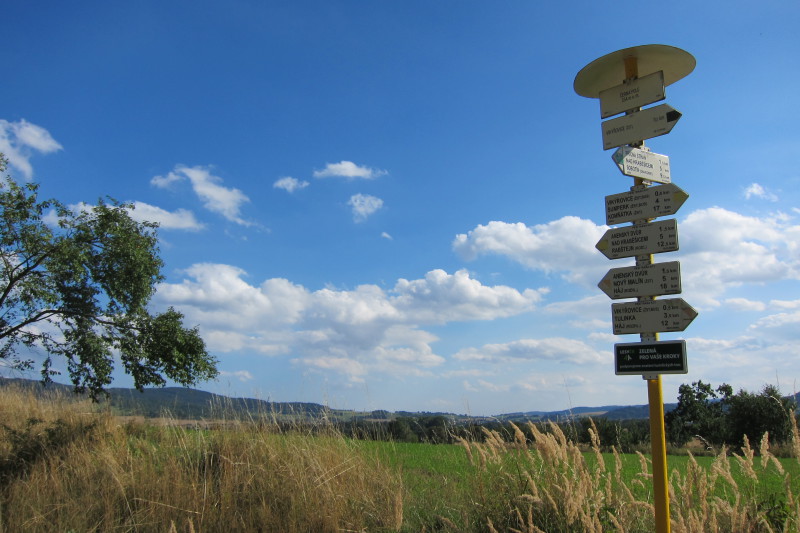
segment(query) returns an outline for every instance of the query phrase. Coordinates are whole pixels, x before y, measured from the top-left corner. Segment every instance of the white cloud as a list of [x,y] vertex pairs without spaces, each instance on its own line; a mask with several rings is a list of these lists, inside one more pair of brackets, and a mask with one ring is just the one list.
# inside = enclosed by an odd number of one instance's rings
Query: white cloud
[[276,181],[273,185],[274,188],[282,189],[290,193],[306,188],[310,182],[302,180],[302,181],[292,177],[282,177]]
[[393,238],[390,234],[386,232],[382,232],[381,234],[381,238],[383,238],[387,240],[393,240]]
[[6,120],[0,119],[0,150],[7,158],[10,165],[21,173],[26,180],[30,180],[33,175],[33,169],[29,160],[32,152],[49,153],[63,149],[61,145],[56,141],[46,129],[22,119],[16,122],[10,122]]
[[197,220],[192,212],[185,209],[178,209],[173,212],[168,211],[161,208],[137,201],[133,203],[134,208],[130,213],[133,219],[141,222],[146,221],[155,222],[159,224],[159,228],[164,229],[178,229],[183,230],[196,231],[204,228],[204,225]]
[[338,163],[328,163],[324,170],[316,170],[312,173],[315,178],[337,177],[343,177],[349,179],[373,179],[389,173],[384,170],[376,169],[364,166],[359,166],[350,161],[342,161]]
[[724,300],[724,303],[727,309],[738,311],[764,311],[767,305],[762,302],[750,300],[745,298],[729,298]]
[[763,186],[757,183],[753,183],[745,189],[744,195],[746,199],[758,198],[774,202],[778,202],[778,196],[764,188]]
[[596,284],[609,261],[595,249],[595,245],[608,227],[598,226],[591,221],[573,216],[566,216],[560,219],[544,224],[529,227],[522,223],[511,223],[492,221],[485,225],[480,225],[466,234],[457,235],[452,244],[453,249],[464,259],[470,261],[484,255],[499,255],[504,256],[528,268],[546,272],[562,272],[564,279],[587,286]]
[[432,345],[439,338],[422,328],[454,321],[491,320],[531,311],[542,296],[538,291],[528,290],[521,292],[506,286],[484,286],[463,270],[450,275],[440,270],[431,271],[420,280],[399,280],[393,289],[387,291],[375,285],[363,285],[351,290],[321,289],[312,291],[281,278],[269,279],[257,286],[244,281],[247,273],[233,266],[216,264],[196,264],[186,271],[187,278],[178,283],[162,283],[153,301],[160,306],[174,305],[185,313],[188,323],[197,324],[212,351],[223,352],[245,350],[268,355],[291,355],[295,363],[317,370],[336,370],[357,381],[367,373],[379,372],[394,375],[429,375],[431,369],[444,363],[444,358],[433,351]]
[[235,188],[228,188],[221,185],[222,179],[212,174],[209,168],[200,166],[190,167],[179,165],[166,176],[156,176],[151,179],[151,184],[157,187],[165,188],[185,179],[189,180],[195,193],[201,200],[205,208],[220,215],[231,221],[241,225],[249,226],[253,224],[243,219],[240,213],[242,205],[250,201],[248,197],[241,191]]
[[383,207],[383,200],[379,198],[370,195],[356,194],[349,199],[348,204],[352,209],[353,217],[356,222],[362,222]]
[[220,371],[219,375],[222,378],[232,378],[242,382],[252,381],[254,378],[250,371],[243,370],[241,371],[235,371],[231,372],[227,371]]
[[468,348],[460,351],[454,355],[455,359],[467,361],[480,361],[494,363],[508,363],[516,361],[540,361],[545,360],[565,362],[575,364],[600,363],[604,361],[600,353],[584,342],[578,340],[556,337],[558,338],[530,339],[523,339],[512,342],[500,344],[488,344],[478,348]]

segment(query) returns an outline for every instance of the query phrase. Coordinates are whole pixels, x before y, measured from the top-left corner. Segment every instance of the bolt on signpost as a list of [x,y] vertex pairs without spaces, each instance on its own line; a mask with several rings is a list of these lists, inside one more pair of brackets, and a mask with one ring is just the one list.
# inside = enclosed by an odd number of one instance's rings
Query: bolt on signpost
[[[653,263],[653,254],[678,250],[677,220],[673,219],[653,222],[654,218],[675,214],[689,195],[671,183],[669,157],[652,152],[644,146],[644,140],[671,133],[682,114],[667,104],[641,108],[665,99],[665,87],[690,74],[696,65],[694,57],[686,51],[666,45],[643,45],[613,52],[591,62],[576,75],[573,88],[578,95],[600,100],[601,120],[623,113],[602,123],[603,150],[617,148],[611,158],[623,174],[635,179],[630,191],[606,196],[606,218],[609,225],[631,222],[630,226],[609,229],[595,247],[610,259],[635,257],[635,266],[611,269],[598,285],[611,299],[637,298],[633,301],[611,304],[614,335],[640,333],[640,343],[615,343],[615,374],[620,375],[640,375],[648,382],[656,532],[670,533],[670,521],[663,400],[661,374],[687,373],[685,341],[658,341],[658,333],[683,331],[698,313],[681,298],[656,300],[657,296],[681,293],[680,262]],[[651,187],[653,183],[665,184]]]

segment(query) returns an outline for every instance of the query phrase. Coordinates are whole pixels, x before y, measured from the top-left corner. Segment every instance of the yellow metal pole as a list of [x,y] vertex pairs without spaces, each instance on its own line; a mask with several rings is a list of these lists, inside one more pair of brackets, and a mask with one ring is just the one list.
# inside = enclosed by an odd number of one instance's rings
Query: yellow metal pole
[[669,533],[671,529],[670,519],[666,448],[662,383],[661,376],[657,375],[655,379],[648,379],[648,392],[651,440],[654,498],[656,533]]

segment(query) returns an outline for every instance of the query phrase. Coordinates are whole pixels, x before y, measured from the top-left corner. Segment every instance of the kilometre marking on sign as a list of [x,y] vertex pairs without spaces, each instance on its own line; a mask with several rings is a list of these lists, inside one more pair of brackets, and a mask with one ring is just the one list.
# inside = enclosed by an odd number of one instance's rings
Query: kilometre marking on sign
[[605,150],[655,137],[669,133],[681,117],[681,113],[666,104],[649,108],[620,117],[606,121],[601,124],[602,128],[603,146]]
[[617,303],[611,305],[613,326],[614,335],[629,334],[684,331],[697,315],[696,311],[681,298],[671,298],[650,301]]
[[617,86],[599,92],[601,116],[602,119],[636,108],[644,106],[665,99],[665,93],[663,72],[659,71],[643,77],[634,79]]
[[597,243],[596,248],[608,258],[613,259],[649,254],[675,251],[679,250],[677,222],[674,218],[666,220],[649,223],[609,229]]
[[621,172],[625,175],[636,178],[641,178],[652,182],[665,183],[671,183],[669,156],[654,153],[648,150],[635,148],[630,146],[621,146],[612,154],[612,158]]
[[682,293],[680,263],[676,261],[667,262],[648,265],[610,269],[598,284],[599,288],[612,299],[633,298],[677,294]]
[[614,345],[615,351],[615,374],[620,375],[663,374],[684,374],[688,372],[685,341],[680,339],[675,341],[660,341],[649,343],[619,343]]
[[606,224],[612,225],[646,219],[650,219],[675,214],[689,196],[686,192],[673,184],[666,184],[607,196],[605,197],[606,207]]

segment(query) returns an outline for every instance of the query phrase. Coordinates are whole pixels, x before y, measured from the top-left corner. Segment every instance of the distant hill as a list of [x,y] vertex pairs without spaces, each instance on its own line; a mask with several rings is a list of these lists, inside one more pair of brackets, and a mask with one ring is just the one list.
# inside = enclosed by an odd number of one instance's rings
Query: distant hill
[[[555,411],[532,411],[501,414],[491,417],[474,417],[441,412],[412,412],[404,411],[392,412],[381,410],[362,412],[329,408],[320,404],[305,402],[274,402],[249,398],[234,398],[190,388],[167,387],[146,389],[142,392],[128,388],[108,388],[109,397],[101,402],[118,415],[136,415],[150,417],[168,416],[173,418],[194,420],[237,417],[300,421],[309,421],[325,419],[336,421],[365,420],[390,420],[398,417],[445,416],[465,423],[471,419],[520,422],[529,421],[556,421],[589,416],[620,420],[649,419],[649,405],[584,407]],[[45,387],[38,381],[16,378],[0,378],[0,387],[15,385],[33,390],[39,394],[72,394],[72,386],[52,383]],[[677,404],[670,403],[664,405],[665,413],[673,409]],[[800,404],[800,392],[793,396]]]

